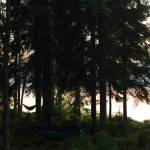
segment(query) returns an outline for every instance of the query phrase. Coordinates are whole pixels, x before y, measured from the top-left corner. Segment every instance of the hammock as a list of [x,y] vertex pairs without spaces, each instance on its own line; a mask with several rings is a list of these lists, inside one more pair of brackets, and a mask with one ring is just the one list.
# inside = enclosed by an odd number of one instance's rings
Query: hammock
[[23,105],[27,110],[32,111],[36,106],[37,105],[29,106],[28,106],[24,104]]
[[67,127],[69,128],[67,129],[64,128],[64,129],[60,127],[59,129],[57,126],[57,130],[55,126],[53,131],[53,128],[35,127],[37,128],[33,128],[34,132],[48,140],[59,141],[64,140],[71,137],[76,135],[80,133],[79,132],[78,128],[74,129],[72,127],[72,131],[71,128]]

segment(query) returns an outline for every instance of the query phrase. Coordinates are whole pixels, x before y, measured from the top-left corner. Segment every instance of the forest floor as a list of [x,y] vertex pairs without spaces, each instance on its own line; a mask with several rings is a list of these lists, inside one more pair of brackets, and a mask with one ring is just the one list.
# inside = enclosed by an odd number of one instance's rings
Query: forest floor
[[[23,117],[18,121],[12,121],[12,118],[11,121],[11,150],[150,150],[150,121],[146,121],[142,123],[141,122],[137,122],[130,119],[128,121],[125,125],[120,117],[115,117],[107,123],[107,127],[105,131],[101,131],[97,130],[95,135],[94,137],[90,135],[90,130],[89,128],[90,122],[84,120],[81,124],[80,134],[75,135],[70,137],[71,138],[66,138],[63,140],[58,140],[56,141],[48,139],[40,135],[39,135],[33,131],[33,126],[38,126],[34,120],[31,116],[29,117]],[[2,140],[2,128],[0,125],[0,141]],[[2,146],[2,142],[0,142],[0,146],[1,148]]]

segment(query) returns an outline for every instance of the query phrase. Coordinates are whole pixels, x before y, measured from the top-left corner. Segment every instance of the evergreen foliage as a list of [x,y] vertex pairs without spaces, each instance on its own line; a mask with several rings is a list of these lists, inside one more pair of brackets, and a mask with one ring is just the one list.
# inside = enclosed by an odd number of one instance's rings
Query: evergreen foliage
[[[150,32],[149,27],[144,22],[149,16],[149,6],[148,1],[140,0],[72,0],[22,0],[13,1],[7,0],[6,3],[0,2],[0,80],[2,81],[0,87],[0,98],[3,105],[4,116],[5,142],[4,150],[9,150],[9,110],[12,109],[8,104],[12,103],[8,98],[13,97],[13,108],[15,118],[21,119],[23,115],[22,109],[24,101],[24,93],[28,94],[33,93],[35,97],[36,115],[36,121],[43,124],[47,127],[56,123],[58,119],[67,120],[66,116],[70,116],[68,120],[75,121],[76,126],[81,126],[83,109],[87,102],[86,99],[90,99],[91,113],[90,131],[93,136],[97,133],[97,125],[102,130],[107,130],[107,95],[109,95],[109,118],[111,123],[111,101],[113,97],[123,101],[123,120],[127,123],[127,100],[129,94],[137,100],[149,102],[150,74],[150,62],[149,45]],[[100,93],[100,114],[98,118],[96,108],[97,102],[96,97]],[[100,142],[99,146],[103,149],[111,149],[103,147]],[[64,97],[68,94],[67,101]],[[139,135],[143,138],[143,134]],[[78,149],[76,146],[74,149]]]

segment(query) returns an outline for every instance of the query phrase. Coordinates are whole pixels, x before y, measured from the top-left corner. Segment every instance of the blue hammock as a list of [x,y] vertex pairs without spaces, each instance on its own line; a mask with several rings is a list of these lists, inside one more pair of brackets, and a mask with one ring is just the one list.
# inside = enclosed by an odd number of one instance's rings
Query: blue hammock
[[49,128],[41,127],[37,127],[33,128],[34,132],[48,140],[52,140],[57,141],[64,140],[71,137],[76,135],[79,134],[79,128],[74,128],[70,127],[66,128],[68,127],[63,128],[59,127],[53,127]]

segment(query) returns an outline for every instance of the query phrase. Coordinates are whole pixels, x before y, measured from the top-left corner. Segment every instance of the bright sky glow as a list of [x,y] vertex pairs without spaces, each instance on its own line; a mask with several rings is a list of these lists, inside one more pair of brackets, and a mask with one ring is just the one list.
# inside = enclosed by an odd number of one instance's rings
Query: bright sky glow
[[[144,102],[139,102],[138,105],[135,105],[134,100],[132,98],[128,98],[127,106],[127,110],[128,116],[129,117],[135,120],[139,121],[150,120],[150,105],[149,105]],[[113,115],[121,113],[122,115],[123,109],[122,102],[117,102],[113,101],[112,104],[112,113]],[[24,97],[24,104],[28,105],[26,106],[31,106],[35,105],[35,99],[33,95],[32,94],[28,97]],[[35,108],[33,111],[27,111],[23,106],[23,111],[28,112],[35,112]],[[100,110],[100,106],[98,104],[97,106],[97,112],[98,114]],[[109,107],[107,102],[107,112],[109,109]],[[99,99],[99,95],[97,95],[97,100]],[[90,109],[90,106],[87,106],[85,107]]]

